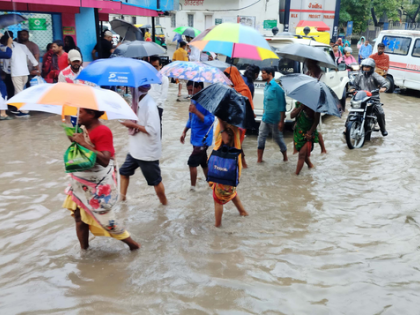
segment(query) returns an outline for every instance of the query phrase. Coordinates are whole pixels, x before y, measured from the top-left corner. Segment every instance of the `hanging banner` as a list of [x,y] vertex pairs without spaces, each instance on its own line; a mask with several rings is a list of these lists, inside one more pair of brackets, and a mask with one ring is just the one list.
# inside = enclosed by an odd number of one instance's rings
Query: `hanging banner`
[[277,27],[277,20],[264,20],[263,23],[263,28],[267,30],[270,30],[274,28],[275,27]]
[[346,36],[350,36],[352,35],[353,25],[353,21],[348,21],[347,24],[347,29]]

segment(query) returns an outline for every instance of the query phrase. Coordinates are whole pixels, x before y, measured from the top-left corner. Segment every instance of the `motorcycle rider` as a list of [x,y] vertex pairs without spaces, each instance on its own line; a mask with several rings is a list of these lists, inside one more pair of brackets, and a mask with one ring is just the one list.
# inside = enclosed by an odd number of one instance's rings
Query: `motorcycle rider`
[[[375,72],[375,61],[370,58],[366,58],[361,62],[362,69],[361,73],[354,79],[355,90],[363,90],[372,91],[380,88],[379,92],[385,92],[390,86],[389,82],[381,76]],[[373,95],[372,98],[375,102],[373,110],[375,112],[380,129],[383,136],[387,136],[388,132],[386,131],[385,114],[381,105],[379,95]]]

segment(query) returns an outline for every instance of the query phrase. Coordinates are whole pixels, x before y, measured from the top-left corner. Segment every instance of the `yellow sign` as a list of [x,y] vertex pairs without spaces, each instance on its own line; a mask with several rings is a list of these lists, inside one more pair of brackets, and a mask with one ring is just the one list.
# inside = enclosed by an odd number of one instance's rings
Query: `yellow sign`
[[63,28],[62,26],[63,34],[64,35],[76,35],[75,30],[75,28],[73,27],[68,26],[64,26]]

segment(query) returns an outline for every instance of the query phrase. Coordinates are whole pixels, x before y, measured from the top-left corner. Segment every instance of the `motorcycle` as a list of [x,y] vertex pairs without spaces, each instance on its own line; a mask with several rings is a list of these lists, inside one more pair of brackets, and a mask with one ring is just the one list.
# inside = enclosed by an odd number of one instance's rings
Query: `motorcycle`
[[348,70],[349,82],[349,86],[348,90],[354,89],[355,88],[354,81],[358,74],[359,74],[360,66],[360,65],[356,63],[352,63],[352,64],[346,66],[347,70]]
[[371,97],[374,95],[379,95],[379,89],[370,92],[368,91],[357,91],[351,99],[349,113],[346,124],[346,141],[349,149],[362,148],[366,140],[370,140],[372,132],[379,132],[379,128],[375,128],[377,121],[377,117],[374,111],[374,106],[377,102]]

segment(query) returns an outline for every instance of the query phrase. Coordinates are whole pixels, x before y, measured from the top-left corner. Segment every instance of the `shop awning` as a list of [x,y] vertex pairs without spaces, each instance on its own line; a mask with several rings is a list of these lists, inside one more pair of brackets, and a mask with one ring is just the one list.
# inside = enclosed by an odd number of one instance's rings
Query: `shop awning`
[[67,12],[71,13],[81,7],[98,8],[99,13],[104,14],[118,14],[123,15],[146,16],[158,16],[158,12],[155,10],[145,8],[134,5],[125,4],[119,1],[97,0],[20,0],[0,0],[1,10],[32,11]]
[[306,27],[306,26],[310,27],[314,27],[319,31],[329,31],[330,29],[330,27],[322,21],[312,21],[302,20],[298,23],[297,27]]

